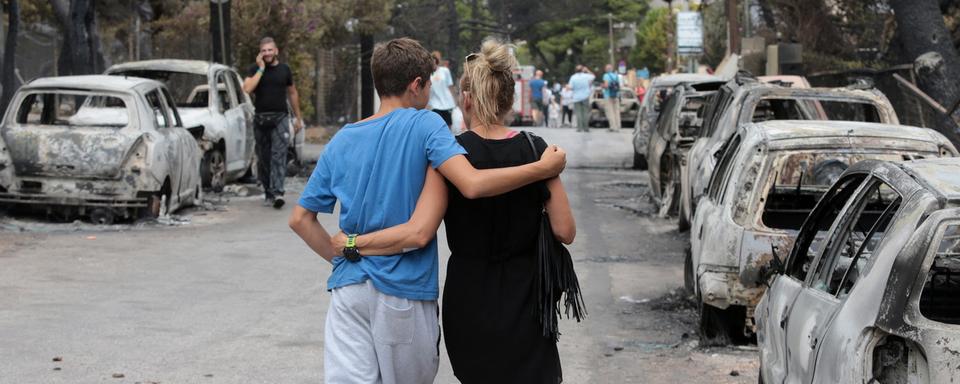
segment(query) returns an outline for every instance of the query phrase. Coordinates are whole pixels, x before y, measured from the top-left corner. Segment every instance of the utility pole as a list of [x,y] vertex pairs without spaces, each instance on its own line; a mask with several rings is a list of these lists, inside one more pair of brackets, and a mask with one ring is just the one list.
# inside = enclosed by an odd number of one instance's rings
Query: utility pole
[[213,61],[223,64],[232,65],[232,56],[230,48],[230,14],[231,0],[210,0],[210,13],[211,17],[210,28],[210,32],[212,40],[213,56]]
[[725,0],[727,22],[728,54],[739,54],[741,50],[740,48],[741,42],[739,16],[737,0]]
[[667,33],[666,56],[667,58],[664,72],[669,73],[674,69],[675,53],[674,49],[676,45],[676,38],[677,21],[674,15],[672,5],[672,0],[666,0],[667,4],[668,13],[671,25],[668,29]]
[[609,34],[608,32],[609,38],[609,55],[610,59],[609,63],[612,65],[615,65],[614,51],[613,28],[612,24],[613,20],[612,13],[608,13],[608,26]]

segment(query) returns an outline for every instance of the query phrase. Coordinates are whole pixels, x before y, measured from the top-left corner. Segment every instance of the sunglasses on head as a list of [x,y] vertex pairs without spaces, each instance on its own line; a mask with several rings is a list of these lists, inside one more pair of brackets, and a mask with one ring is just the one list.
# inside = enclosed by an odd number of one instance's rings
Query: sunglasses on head
[[471,53],[465,57],[465,61],[468,62],[469,62],[479,57],[480,55],[476,53]]

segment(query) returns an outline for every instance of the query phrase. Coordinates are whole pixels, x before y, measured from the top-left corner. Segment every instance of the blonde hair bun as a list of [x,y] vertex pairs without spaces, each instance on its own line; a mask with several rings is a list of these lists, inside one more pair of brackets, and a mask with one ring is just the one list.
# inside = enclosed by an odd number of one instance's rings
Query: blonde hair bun
[[514,88],[515,82],[513,78],[514,70],[519,66],[510,46],[489,38],[482,45],[477,57],[464,63],[463,80],[464,90],[469,91],[473,97],[475,113],[483,125],[487,126],[502,124],[503,120],[512,109],[514,98]]
[[481,45],[480,56],[492,72],[505,72],[511,74],[519,65],[516,58],[512,53],[510,46],[501,43],[495,40],[488,39]]

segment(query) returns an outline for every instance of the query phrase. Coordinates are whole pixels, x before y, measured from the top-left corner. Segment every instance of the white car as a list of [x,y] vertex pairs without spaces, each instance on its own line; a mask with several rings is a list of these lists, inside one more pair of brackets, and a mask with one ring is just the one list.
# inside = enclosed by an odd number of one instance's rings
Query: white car
[[712,75],[690,74],[672,74],[658,76],[654,78],[645,93],[634,121],[633,145],[634,149],[634,157],[633,168],[643,170],[647,169],[647,161],[646,157],[648,141],[656,126],[662,103],[666,100],[675,85],[688,83],[692,84],[701,83],[721,82],[722,78]]
[[707,187],[722,146],[743,124],[773,120],[816,120],[873,122],[897,125],[899,121],[892,105],[881,92],[871,89],[827,88],[788,88],[780,85],[763,83],[749,76],[739,76],[723,85],[705,109],[703,126],[698,137],[687,153],[685,167],[682,173],[679,215],[682,226],[688,224],[697,208],[696,204]]
[[729,336],[735,341],[751,334],[753,313],[765,287],[759,277],[776,252],[785,252],[792,247],[797,231],[822,195],[848,167],[863,160],[899,160],[956,156],[956,150],[942,134],[927,128],[856,122],[784,120],[743,124],[726,143],[717,166],[695,214],[690,232],[691,250],[685,262],[687,281],[701,303],[701,331],[708,337]]
[[[254,157],[254,147],[253,122],[254,108],[250,98],[242,89],[242,79],[232,67],[204,61],[161,59],[125,63],[112,66],[105,72],[110,75],[143,77],[164,82],[169,89],[186,126],[202,125],[205,131],[200,145],[204,151],[201,168],[204,186],[218,192],[227,183],[243,176],[250,170]],[[209,92],[214,88],[218,92]]]
[[760,351],[760,383],[960,383],[960,211],[957,207],[960,202],[960,159],[944,158],[907,161],[864,161],[848,169],[824,195],[800,229],[792,251],[784,250],[762,280],[769,288],[757,307],[757,338]]
[[0,128],[0,203],[38,207],[72,216],[86,217],[97,223],[111,223],[115,218],[154,217],[195,203],[202,193],[199,167],[201,154],[197,139],[202,133],[203,127],[184,127],[170,94],[161,82],[141,78],[93,75],[44,78],[37,79],[21,87],[12,99]]

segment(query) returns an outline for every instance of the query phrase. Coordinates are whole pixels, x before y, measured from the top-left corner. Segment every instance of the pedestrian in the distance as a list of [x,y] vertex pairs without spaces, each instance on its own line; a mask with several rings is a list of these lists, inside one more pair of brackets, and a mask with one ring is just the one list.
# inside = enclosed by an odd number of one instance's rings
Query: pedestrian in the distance
[[257,159],[257,174],[265,194],[264,204],[279,209],[284,205],[284,183],[287,167],[287,155],[290,137],[288,125],[289,110],[292,106],[294,114],[293,125],[295,135],[303,126],[299,103],[299,96],[293,80],[293,75],[290,67],[279,61],[279,50],[271,37],[264,37],[259,44],[259,53],[256,59],[256,64],[249,68],[249,76],[244,81],[243,90],[254,97],[255,114],[254,119],[254,135]]
[[577,131],[589,132],[589,115],[590,111],[589,100],[591,94],[593,90],[593,83],[595,76],[591,70],[585,65],[577,65],[575,74],[570,77],[569,82],[572,88],[572,96],[571,100],[573,104],[576,117]]
[[572,88],[569,83],[564,85],[560,93],[561,97],[562,114],[561,119],[561,126],[567,126],[572,125],[573,121],[573,108],[572,101],[573,93]]
[[607,64],[605,68],[605,72],[602,78],[603,82],[604,108],[605,113],[609,126],[609,131],[619,131],[621,127],[620,102],[620,80],[619,75],[615,72],[613,64]]
[[547,84],[547,83],[543,78],[543,71],[537,69],[533,78],[529,82],[529,86],[531,90],[531,99],[533,107],[535,125],[544,125],[547,112],[546,104],[544,100],[544,90]]
[[556,103],[554,93],[550,87],[545,87],[543,91],[544,95],[544,102],[546,105],[546,111],[545,116],[546,126],[552,128],[558,127],[560,115],[558,103]]
[[[536,162],[515,167],[476,170],[442,119],[436,114],[425,110],[431,93],[430,75],[435,71],[435,58],[414,39],[400,38],[375,46],[369,66],[381,103],[377,113],[361,121],[344,125],[327,144],[289,220],[289,225],[314,252],[333,265],[327,284],[331,297],[324,328],[324,382],[328,384],[363,383],[402,384],[433,384],[438,369],[440,336],[438,319],[439,265],[436,232],[446,208],[446,180],[472,198],[499,195],[537,181],[557,177],[566,161],[563,151],[551,145]],[[318,219],[318,213],[332,214],[339,200],[339,221],[345,240],[336,246]],[[379,247],[369,248],[368,237],[357,235],[383,230],[391,240]]]
[[449,128],[453,129],[453,111],[456,107],[456,101],[454,97],[455,91],[453,78],[449,68],[440,64],[447,61],[443,60],[440,51],[433,51],[432,54],[434,58],[436,69],[431,75],[430,80],[431,80],[430,97],[428,104],[428,108],[440,115]]

